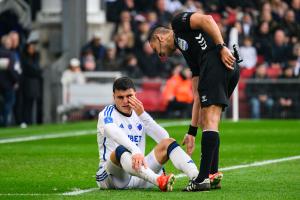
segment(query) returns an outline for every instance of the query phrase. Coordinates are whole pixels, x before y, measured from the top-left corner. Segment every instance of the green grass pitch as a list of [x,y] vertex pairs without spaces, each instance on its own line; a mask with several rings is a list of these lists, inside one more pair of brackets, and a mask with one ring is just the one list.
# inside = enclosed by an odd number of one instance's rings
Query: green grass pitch
[[[0,199],[123,199],[137,200],[144,199],[190,199],[203,199],[207,200],[214,199],[296,199],[300,199],[300,158],[288,161],[259,166],[236,169],[225,171],[221,190],[198,193],[184,193],[180,191],[188,182],[187,178],[180,178],[176,180],[173,193],[162,193],[156,188],[145,190],[95,190],[74,196],[67,196],[61,195],[66,192],[96,188],[95,175],[98,164],[98,152],[96,140],[96,121],[89,122],[71,123],[59,125],[48,125],[31,127],[26,129],[10,128],[0,130]],[[237,123],[226,121],[221,124],[220,131],[221,138],[220,161],[221,168],[251,163],[300,155],[300,121],[277,121],[241,121]],[[67,134],[71,135],[87,130],[91,132],[89,134],[69,137],[52,138],[10,143],[1,142],[5,139],[23,138],[23,137]],[[187,129],[186,125],[165,127],[173,138],[180,142]],[[200,134],[197,135],[197,147],[193,155],[194,162],[199,166],[200,150]],[[167,171],[178,175],[180,172],[173,167],[170,162],[166,166]],[[156,144],[148,138],[147,153]]]

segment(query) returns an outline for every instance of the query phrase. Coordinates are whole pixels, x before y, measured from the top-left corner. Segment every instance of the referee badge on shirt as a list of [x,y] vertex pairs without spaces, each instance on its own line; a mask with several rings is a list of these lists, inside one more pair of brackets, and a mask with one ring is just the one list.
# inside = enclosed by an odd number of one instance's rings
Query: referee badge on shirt
[[178,38],[177,41],[178,45],[181,50],[186,51],[188,48],[188,44],[184,39]]

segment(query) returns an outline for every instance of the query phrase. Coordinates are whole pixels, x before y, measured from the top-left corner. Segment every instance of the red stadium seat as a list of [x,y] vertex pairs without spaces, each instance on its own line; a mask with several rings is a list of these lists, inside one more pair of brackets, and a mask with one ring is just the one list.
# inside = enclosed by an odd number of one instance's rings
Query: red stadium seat
[[160,91],[160,90],[162,83],[159,81],[143,81],[142,85],[141,86],[143,90],[153,90]]
[[278,78],[282,73],[282,69],[279,67],[274,67],[270,66],[272,67],[267,68],[267,73],[268,77],[273,78]]
[[163,104],[163,100],[162,95],[160,91],[150,90],[141,90],[136,93],[137,97],[143,104],[145,110],[149,112],[163,112],[167,109],[166,108]]
[[257,55],[257,64],[261,64],[265,62],[265,59],[263,55]]
[[254,67],[250,69],[246,68],[241,68],[240,74],[240,78],[248,78],[252,77],[255,71],[255,68]]

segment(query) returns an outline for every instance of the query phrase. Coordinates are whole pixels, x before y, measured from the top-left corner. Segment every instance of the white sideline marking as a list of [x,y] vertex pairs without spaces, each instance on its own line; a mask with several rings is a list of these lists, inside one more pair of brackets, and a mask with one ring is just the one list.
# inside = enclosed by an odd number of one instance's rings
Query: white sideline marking
[[22,137],[12,138],[2,139],[0,140],[0,144],[11,143],[24,142],[28,141],[41,140],[48,139],[61,138],[77,136],[87,135],[91,134],[95,134],[96,131],[94,130],[88,130],[84,131],[68,132],[66,132],[53,134],[49,134],[32,136]]
[[[253,167],[266,165],[271,164],[283,162],[288,161],[300,159],[300,155],[296,156],[288,157],[278,159],[268,160],[256,162],[242,165],[238,165],[222,168],[218,169],[221,171],[228,171],[238,169]],[[179,178],[186,177],[186,175],[184,174],[179,174],[174,177]]]
[[44,193],[46,194],[38,193],[8,193],[6,194],[0,194],[0,196],[41,196],[56,195],[61,195],[59,194],[54,194],[56,193],[51,194],[51,193],[48,194]]
[[[255,167],[258,166],[262,166],[270,164],[278,163],[287,161],[296,160],[300,159],[300,155],[296,155],[298,156],[294,156],[277,159],[261,161],[247,164],[242,165],[238,165],[222,168],[220,168],[220,171],[227,171],[245,168]],[[55,195],[74,196],[90,192],[98,190],[98,188],[88,188],[90,189],[72,191],[70,192],[65,192],[61,194],[42,194],[36,193],[30,194],[14,194],[10,193],[6,194],[0,194],[0,196],[36,196]],[[175,177],[178,179],[185,177],[187,176],[184,174],[177,174]]]
[[74,196],[79,195],[85,193],[95,191],[100,189],[98,188],[89,188],[91,189],[79,190],[78,190],[70,192],[66,192],[62,193],[62,195],[67,196]]
[[[73,131],[51,134],[38,135],[32,136],[20,137],[14,138],[0,139],[0,144],[12,143],[23,142],[39,140],[50,139],[61,138],[72,137],[76,136],[89,135],[96,134],[96,130],[94,129],[90,129],[92,130],[77,131]],[[165,127],[169,127],[181,125],[185,125],[189,124],[189,121],[176,121],[172,122],[168,122],[160,123],[161,126]]]

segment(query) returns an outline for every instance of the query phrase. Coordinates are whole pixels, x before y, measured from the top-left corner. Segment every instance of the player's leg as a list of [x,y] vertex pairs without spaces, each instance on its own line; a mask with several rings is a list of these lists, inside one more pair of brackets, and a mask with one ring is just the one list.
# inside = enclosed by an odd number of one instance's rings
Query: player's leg
[[156,185],[157,185],[156,179],[160,176],[159,175],[153,172],[150,168],[145,168],[143,165],[138,172],[132,168],[132,154],[124,147],[120,145],[120,146],[117,147],[115,155],[115,159],[114,159],[116,163],[114,164],[119,164],[122,168],[125,171],[130,174],[134,176],[137,176],[150,182]]
[[132,154],[124,147],[120,145],[115,151],[115,157],[116,158],[110,159],[115,161],[115,164],[121,166],[123,170],[131,175],[136,176],[159,187],[162,191],[170,191],[172,190],[172,186],[174,182],[174,175],[170,175],[168,176],[164,175],[160,175],[156,173],[150,168],[149,167],[145,168],[144,166],[141,166],[139,170],[137,171],[132,168]]
[[186,153],[173,138],[167,138],[165,139],[164,139],[159,143],[157,145],[154,149],[154,151],[155,159],[162,165],[168,161],[170,159],[174,166],[178,169],[185,173],[190,179],[191,180],[197,176],[198,174],[198,170],[192,159]]
[[96,174],[96,181],[99,187],[105,189],[124,189],[128,185],[130,181],[132,176],[130,174],[123,170],[119,163],[116,160],[116,158],[115,151],[113,151],[110,156],[110,157],[106,162],[105,164],[101,166]]

